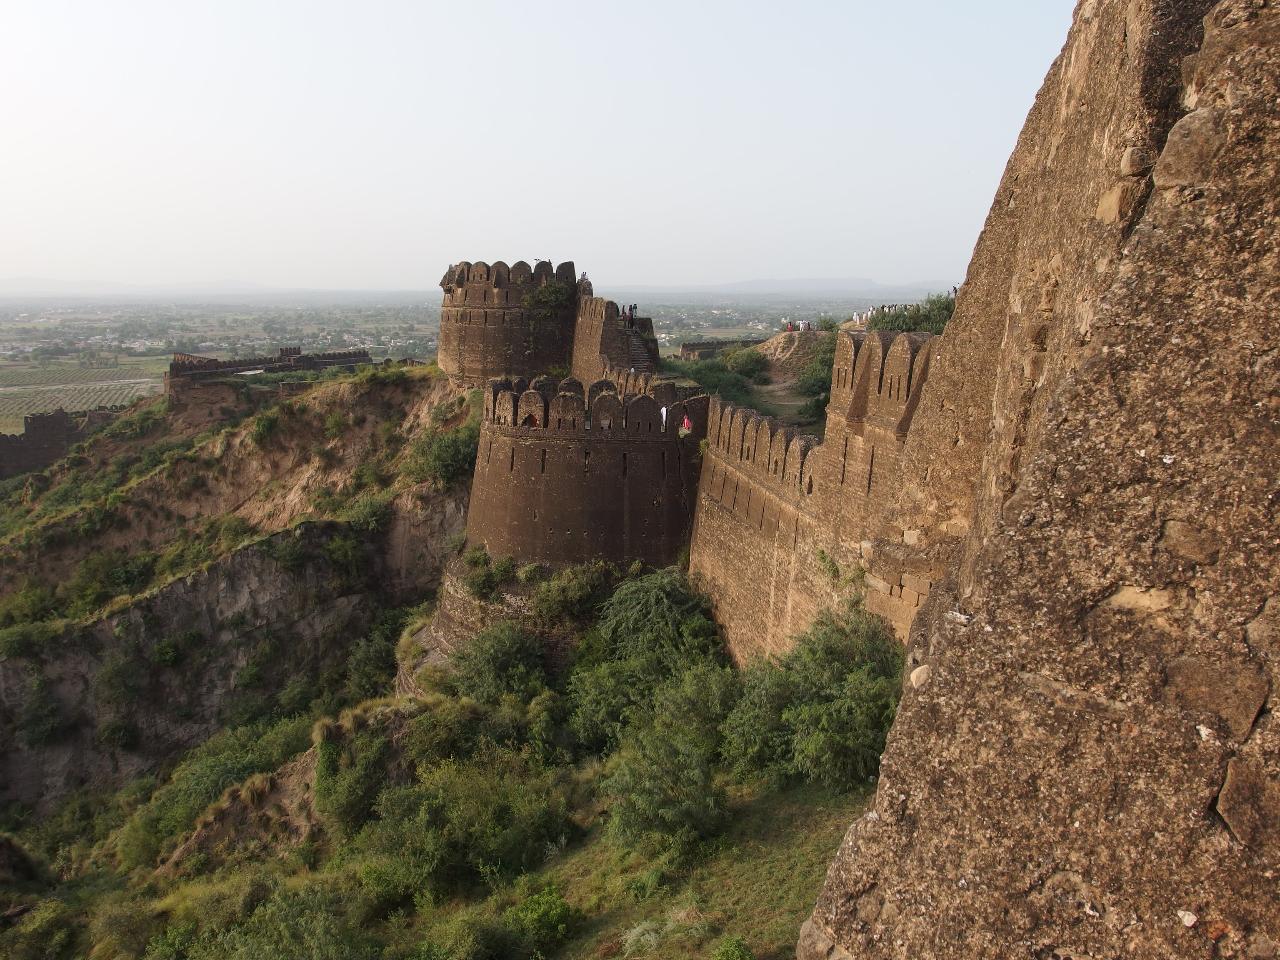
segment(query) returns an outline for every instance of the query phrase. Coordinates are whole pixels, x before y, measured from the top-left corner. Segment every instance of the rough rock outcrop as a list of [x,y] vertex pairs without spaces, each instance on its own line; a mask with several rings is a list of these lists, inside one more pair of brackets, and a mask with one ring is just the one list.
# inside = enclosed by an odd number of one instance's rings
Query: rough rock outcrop
[[[88,785],[109,788],[152,770],[212,735],[217,729],[260,715],[291,682],[299,683],[304,705],[320,676],[342,662],[377,611],[377,597],[367,582],[334,564],[324,546],[346,530],[341,525],[308,523],[236,551],[105,616],[83,625],[68,622],[23,653],[0,654],[0,801],[48,809],[69,792]],[[377,554],[367,546],[360,565],[375,570]]]
[[1280,681],[1280,347],[1280,10],[1274,0],[1081,0],[1067,45],[1048,76],[1001,184],[952,322],[939,344],[906,452],[899,518],[920,533],[919,555],[954,572],[932,592],[911,633],[911,664],[928,666],[907,689],[889,744],[874,808],[850,829],[799,942],[799,958],[948,958],[1275,957],[1280,952],[1280,729],[1272,708]]

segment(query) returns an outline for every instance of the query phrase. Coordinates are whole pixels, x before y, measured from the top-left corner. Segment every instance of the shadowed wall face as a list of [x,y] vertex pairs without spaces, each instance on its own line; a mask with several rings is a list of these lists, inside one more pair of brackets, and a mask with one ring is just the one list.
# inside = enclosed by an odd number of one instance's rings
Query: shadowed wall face
[[[566,380],[550,398],[532,388],[520,394],[495,383],[488,390],[468,519],[468,543],[485,547],[492,556],[511,556],[522,562],[576,563],[599,558],[621,562],[637,559],[656,566],[674,562],[686,542],[692,522],[699,466],[699,441],[705,433],[707,397],[669,405],[664,419],[660,402],[646,395],[622,400],[605,385],[592,385],[590,407],[584,401],[583,387],[575,380]],[[678,434],[686,414],[694,428],[685,438]]]
[[[573,262],[563,263],[553,270],[549,261],[540,261],[532,268],[523,260],[510,267],[500,261],[493,264],[464,262],[450,267],[442,279],[443,299],[438,362],[444,373],[470,384],[480,384],[495,376],[530,377],[556,370],[567,372],[571,360],[578,295],[578,283]],[[564,293],[558,298],[546,295],[552,291]]]
[[16,435],[0,434],[0,480],[26,473],[41,470],[65,456],[72,445],[88,436],[92,429],[111,421],[125,407],[113,407],[72,414],[60,409],[49,413],[24,416],[24,432]]

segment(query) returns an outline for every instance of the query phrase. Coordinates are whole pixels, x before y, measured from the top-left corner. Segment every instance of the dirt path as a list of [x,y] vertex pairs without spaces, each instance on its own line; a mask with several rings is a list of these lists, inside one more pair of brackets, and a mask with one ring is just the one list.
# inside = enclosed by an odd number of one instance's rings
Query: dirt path
[[795,391],[796,379],[812,360],[820,344],[832,333],[816,331],[784,332],[774,336],[756,348],[769,359],[770,384],[755,387],[758,395],[776,417],[788,423],[795,423],[800,409],[810,398]]

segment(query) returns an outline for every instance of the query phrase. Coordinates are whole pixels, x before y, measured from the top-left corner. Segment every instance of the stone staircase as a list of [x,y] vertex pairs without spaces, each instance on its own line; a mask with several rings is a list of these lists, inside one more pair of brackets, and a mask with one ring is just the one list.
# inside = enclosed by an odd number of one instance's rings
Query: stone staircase
[[657,372],[658,368],[657,358],[649,341],[637,331],[632,329],[625,330],[627,351],[627,364],[638,373],[652,373]]

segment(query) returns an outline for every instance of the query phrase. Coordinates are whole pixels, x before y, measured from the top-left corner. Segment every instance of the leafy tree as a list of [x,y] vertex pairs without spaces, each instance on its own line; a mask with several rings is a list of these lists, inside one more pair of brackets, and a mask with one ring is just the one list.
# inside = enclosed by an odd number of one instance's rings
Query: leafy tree
[[515,623],[505,621],[484,629],[470,642],[461,646],[453,655],[453,683],[458,692],[486,704],[496,704],[505,693],[527,701],[546,687],[546,676],[543,664],[543,647],[538,639],[527,634]]
[[737,691],[733,670],[704,663],[693,666],[657,691],[652,710],[643,723],[635,723],[624,738],[616,765],[601,787],[611,802],[609,832],[618,839],[629,843],[657,836],[682,852],[719,829],[725,819],[725,796],[715,777],[720,741],[719,727],[732,707]]
[[743,377],[755,383],[767,383],[768,360],[759,350],[752,348],[746,348],[732,351],[725,354],[724,361],[728,370]]
[[720,638],[703,599],[691,591],[678,569],[669,568],[624,582],[602,607],[597,625],[584,639],[568,685],[572,730],[586,748],[600,752],[616,744],[633,707],[649,702],[656,687],[695,663],[718,660],[722,656]]
[[901,647],[882,621],[857,608],[840,618],[824,614],[779,663],[757,662],[743,676],[743,696],[724,722],[724,758],[739,777],[763,775],[779,782],[797,778],[845,790],[875,774],[899,697],[903,661]]

